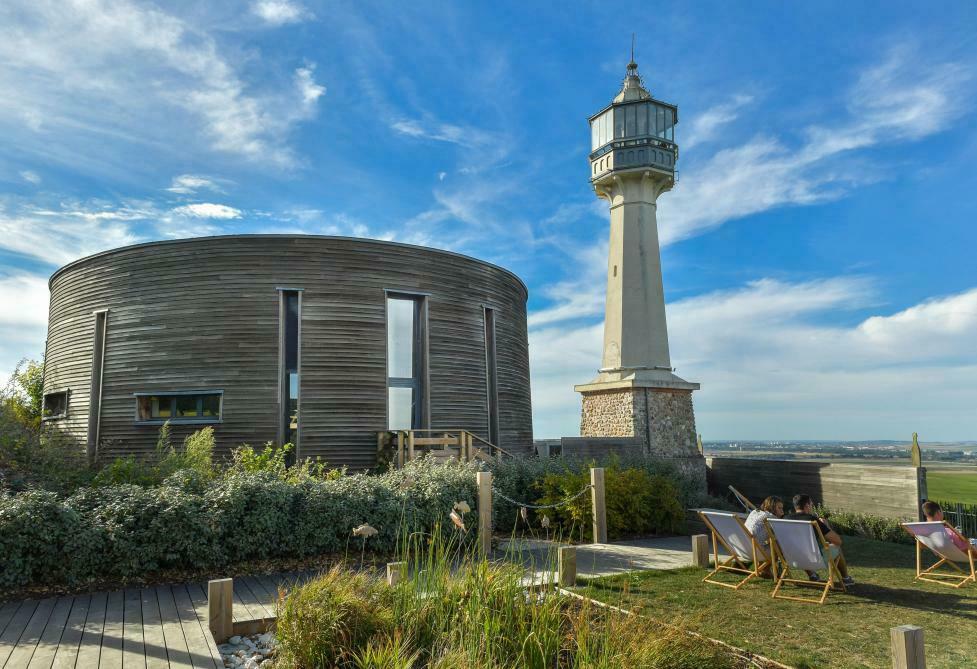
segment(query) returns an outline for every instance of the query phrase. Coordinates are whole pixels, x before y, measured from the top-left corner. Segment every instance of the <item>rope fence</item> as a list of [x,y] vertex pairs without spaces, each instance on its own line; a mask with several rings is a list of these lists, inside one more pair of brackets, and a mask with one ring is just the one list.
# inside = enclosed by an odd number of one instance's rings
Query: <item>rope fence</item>
[[[492,535],[492,514],[493,496],[517,507],[516,521],[518,525],[519,518],[528,523],[530,509],[537,511],[549,510],[567,506],[589,492],[592,496],[592,511],[593,537],[595,543],[607,543],[607,535],[604,474],[604,468],[590,468],[591,482],[577,492],[560,501],[549,504],[532,504],[528,502],[514,499],[499,491],[492,483],[492,474],[488,472],[477,472],[479,518],[479,539],[482,550],[487,553],[491,551]],[[549,520],[545,515],[542,522],[544,528],[549,528]]]

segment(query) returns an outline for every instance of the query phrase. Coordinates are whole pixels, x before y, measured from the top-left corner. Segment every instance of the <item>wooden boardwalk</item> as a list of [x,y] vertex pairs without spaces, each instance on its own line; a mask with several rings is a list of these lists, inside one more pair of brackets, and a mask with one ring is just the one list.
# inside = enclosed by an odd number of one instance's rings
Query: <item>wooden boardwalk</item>
[[[80,668],[140,669],[193,668],[222,669],[224,665],[208,627],[206,584],[193,583],[32,600],[0,604],[0,669]],[[278,589],[305,579],[309,575],[292,573],[272,576],[234,577],[233,621],[274,617]]]

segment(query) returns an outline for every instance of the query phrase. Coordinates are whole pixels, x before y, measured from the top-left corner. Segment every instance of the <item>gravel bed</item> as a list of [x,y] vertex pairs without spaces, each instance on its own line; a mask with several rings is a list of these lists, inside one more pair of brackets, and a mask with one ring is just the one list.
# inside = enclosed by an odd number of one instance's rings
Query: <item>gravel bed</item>
[[236,669],[257,669],[261,667],[269,667],[272,663],[272,659],[275,654],[277,643],[273,633],[268,632],[260,634],[245,636],[232,636],[227,643],[218,646],[225,667]]

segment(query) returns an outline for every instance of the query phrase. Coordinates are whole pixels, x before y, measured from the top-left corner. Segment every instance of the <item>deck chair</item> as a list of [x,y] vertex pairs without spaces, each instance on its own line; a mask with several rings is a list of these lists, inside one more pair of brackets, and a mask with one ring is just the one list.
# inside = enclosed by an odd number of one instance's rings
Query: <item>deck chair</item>
[[[823,604],[830,590],[835,587],[834,580],[840,586],[841,590],[845,590],[838,564],[838,558],[832,558],[828,545],[816,521],[767,518],[765,522],[768,530],[775,569],[776,582],[772,597],[812,603]],[[820,589],[822,596],[813,598],[783,595],[779,593],[785,583]],[[808,571],[828,570],[828,578],[823,583],[792,577],[791,568]]]
[[[715,568],[702,581],[738,590],[751,579],[760,575],[770,564],[770,559],[766,550],[758,543],[737,514],[706,510],[699,510],[699,516],[711,531]],[[745,576],[733,585],[712,579],[718,572],[729,572]],[[718,550],[721,544],[731,557],[721,562]]]
[[[977,575],[973,553],[963,551],[955,545],[952,539],[954,535],[966,542],[967,540],[945,521],[903,523],[902,527],[915,538],[916,548],[916,580],[942,584],[957,588],[961,587],[969,582],[977,582]],[[926,569],[922,568],[924,546],[936,555],[939,559],[935,564]],[[956,573],[935,572],[942,566],[951,567]],[[958,563],[962,563],[970,569],[961,568]]]

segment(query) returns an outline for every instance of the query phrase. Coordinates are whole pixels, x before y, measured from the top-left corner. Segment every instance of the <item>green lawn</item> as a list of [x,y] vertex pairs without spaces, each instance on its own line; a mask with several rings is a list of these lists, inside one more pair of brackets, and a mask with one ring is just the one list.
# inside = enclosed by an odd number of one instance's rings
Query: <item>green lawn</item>
[[977,504],[977,469],[972,469],[968,471],[943,471],[927,469],[927,495],[930,499],[973,504]]
[[[930,669],[954,669],[977,668],[977,585],[971,584],[959,590],[934,584],[914,582],[915,549],[911,547],[845,536],[845,552],[857,585],[847,593],[832,592],[823,606],[771,598],[772,581],[752,581],[738,591],[703,583],[704,570],[691,568],[671,571],[641,572],[592,581],[582,592],[596,599],[636,610],[660,620],[681,622],[706,635],[802,669],[809,667],[891,667],[889,628],[910,623],[924,628],[927,664]],[[805,588],[803,594],[808,595],[815,591]]]

